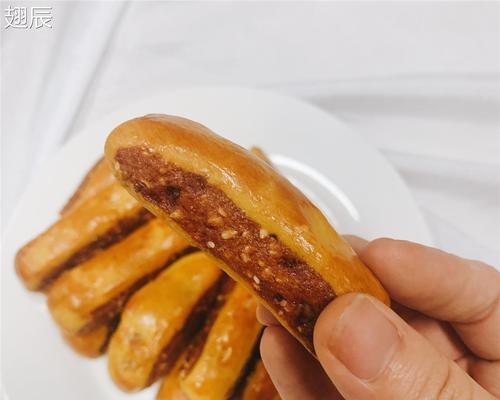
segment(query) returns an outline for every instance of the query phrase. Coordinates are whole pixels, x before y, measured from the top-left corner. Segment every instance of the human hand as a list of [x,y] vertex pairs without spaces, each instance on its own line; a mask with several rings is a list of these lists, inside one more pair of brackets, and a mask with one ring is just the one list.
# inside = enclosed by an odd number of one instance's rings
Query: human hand
[[261,342],[261,357],[283,400],[342,399],[350,400],[387,399],[493,399],[500,394],[500,273],[482,262],[468,260],[431,248],[409,242],[386,239],[379,239],[369,243],[355,237],[348,237],[360,257],[381,281],[393,300],[392,310],[373,298],[359,294],[347,294],[336,299],[326,307],[318,319],[314,333],[314,344],[318,360],[314,359],[261,305],[257,316],[266,327]]

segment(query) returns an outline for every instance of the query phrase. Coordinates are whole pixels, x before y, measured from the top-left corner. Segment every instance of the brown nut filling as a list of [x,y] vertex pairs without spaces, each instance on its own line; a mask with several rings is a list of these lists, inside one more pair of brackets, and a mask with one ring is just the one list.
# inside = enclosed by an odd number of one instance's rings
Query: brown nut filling
[[133,187],[143,198],[160,208],[191,236],[198,246],[221,260],[247,282],[270,307],[309,343],[309,350],[313,352],[312,339],[314,324],[321,311],[335,296],[333,291],[317,272],[280,241],[279,237],[268,231],[252,220],[220,189],[208,183],[205,177],[185,170],[165,160],[159,155],[143,147],[120,148],[115,155],[115,160],[118,164],[122,180]]

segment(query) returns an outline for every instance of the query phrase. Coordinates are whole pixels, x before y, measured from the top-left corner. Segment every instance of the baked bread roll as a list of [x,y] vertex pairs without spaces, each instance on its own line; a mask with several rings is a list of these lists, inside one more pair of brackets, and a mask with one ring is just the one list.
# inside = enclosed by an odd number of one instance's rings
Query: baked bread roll
[[192,400],[199,400],[228,399],[234,393],[240,379],[244,376],[245,368],[252,358],[253,350],[258,340],[262,326],[258,322],[255,315],[257,303],[252,294],[243,285],[235,285],[228,295],[220,309],[216,311],[216,316],[205,340],[181,378],[180,385],[184,393]]
[[[178,360],[175,366],[166,376],[157,395],[157,400],[185,399],[196,400],[200,399],[221,400],[241,398],[245,392],[258,357],[256,346],[260,335],[261,327],[255,317],[256,305],[256,299],[241,285],[235,285],[232,281],[223,288],[202,329],[192,341],[187,349]],[[256,400],[260,397],[252,397]],[[257,380],[253,379],[254,385]]]
[[86,334],[109,323],[119,314],[130,295],[152,279],[171,263],[181,256],[191,250],[187,242],[159,219],[154,219],[134,232],[122,241],[109,248],[93,258],[62,275],[49,289],[47,293],[47,300],[49,311],[59,326],[68,334]]
[[195,245],[218,259],[226,272],[260,298],[276,317],[310,352],[314,353],[312,340],[314,324],[323,308],[337,296],[350,292],[365,292],[389,304],[388,295],[369,269],[361,262],[347,242],[335,232],[321,212],[296,188],[269,165],[246,150],[218,136],[202,125],[183,118],[163,115],[149,115],[128,121],[115,128],[108,138],[105,147],[106,157],[118,180],[148,209],[184,234]]
[[110,342],[108,350],[108,368],[115,383],[122,389],[128,391],[135,391],[150,385],[169,370],[192,338],[202,325],[206,315],[214,302],[225,277],[215,262],[200,252],[182,258],[173,264],[153,281],[135,293],[130,299],[123,311],[119,325]]
[[63,215],[67,214],[76,209],[87,200],[91,198],[108,186],[109,186],[116,181],[104,158],[102,156],[87,173],[80,184],[77,189],[67,202],[59,214]]
[[63,272],[83,262],[112,244],[120,240],[152,218],[152,215],[148,212],[116,182],[82,204],[70,213],[64,215],[47,230],[21,248],[16,255],[15,264],[17,273],[27,288],[33,290],[44,290]]

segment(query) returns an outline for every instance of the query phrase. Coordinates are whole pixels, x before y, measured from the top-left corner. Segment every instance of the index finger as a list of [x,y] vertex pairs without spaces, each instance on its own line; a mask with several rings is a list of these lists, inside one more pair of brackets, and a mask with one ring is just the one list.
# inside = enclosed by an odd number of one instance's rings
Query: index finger
[[500,329],[500,273],[493,268],[481,262],[461,258],[436,249],[410,242],[387,239],[377,239],[361,249],[359,256],[380,280],[393,299],[406,306],[438,319],[449,321],[454,327],[468,348],[482,358],[493,360],[500,360],[500,343],[498,336]]

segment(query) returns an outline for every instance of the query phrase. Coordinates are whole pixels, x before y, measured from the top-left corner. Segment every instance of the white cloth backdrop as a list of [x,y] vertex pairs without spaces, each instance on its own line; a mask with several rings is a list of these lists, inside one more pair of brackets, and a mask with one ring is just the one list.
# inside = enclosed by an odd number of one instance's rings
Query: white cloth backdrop
[[301,97],[333,113],[357,130],[386,156],[407,182],[424,214],[438,246],[456,253],[500,265],[500,121],[499,110],[500,30],[499,3],[422,3],[346,2],[322,3],[139,2],[126,4],[117,2],[4,2],[2,6],[53,6],[53,29],[24,30],[2,29],[2,217],[5,225],[26,185],[38,167],[81,127],[130,101],[188,85],[236,85],[265,88]]

